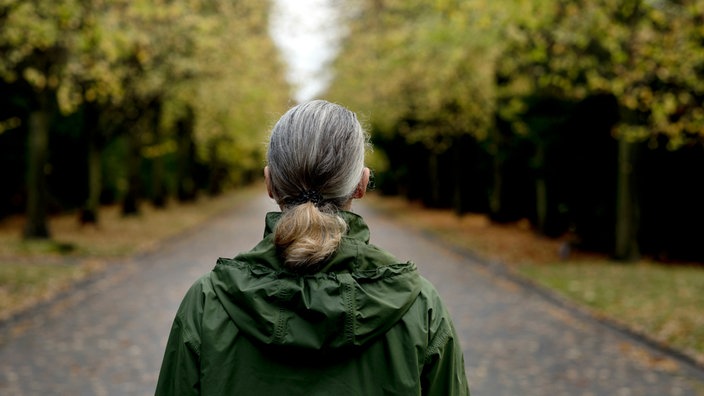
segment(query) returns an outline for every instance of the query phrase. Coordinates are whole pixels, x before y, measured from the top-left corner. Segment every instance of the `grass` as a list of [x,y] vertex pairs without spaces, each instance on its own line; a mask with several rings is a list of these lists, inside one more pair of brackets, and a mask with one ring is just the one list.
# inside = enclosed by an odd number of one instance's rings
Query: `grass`
[[427,230],[460,247],[470,250],[487,260],[502,263],[511,271],[555,292],[568,300],[587,308],[597,316],[605,317],[659,342],[681,351],[704,365],[704,264],[667,265],[646,260],[629,264],[612,261],[606,256],[573,250],[567,258],[561,257],[560,251],[565,239],[550,239],[537,235],[525,221],[506,225],[493,224],[485,216],[473,214],[458,216],[448,210],[429,210],[398,198],[380,198],[371,194],[369,202],[410,227]]
[[518,268],[519,273],[555,291],[635,330],[695,357],[704,363],[704,316],[702,312],[704,305],[704,271],[703,267],[685,266],[667,266],[650,262],[626,264],[605,260],[601,261],[569,262],[546,265],[525,265]]
[[48,299],[55,295],[99,268],[87,264],[79,265],[52,263],[32,263],[2,262],[0,266],[0,319],[6,318],[10,315],[28,308],[40,301]]
[[216,197],[201,197],[194,203],[171,203],[164,209],[156,209],[147,204],[142,205],[141,215],[125,217],[121,215],[119,206],[101,208],[98,226],[80,225],[77,213],[69,213],[51,217],[48,226],[54,237],[50,240],[40,240],[24,241],[21,236],[24,219],[21,215],[0,221],[0,320],[5,319],[38,303],[49,299],[83,279],[104,269],[117,259],[156,248],[162,241],[183,232],[232,207],[238,202],[263,189],[260,184]]

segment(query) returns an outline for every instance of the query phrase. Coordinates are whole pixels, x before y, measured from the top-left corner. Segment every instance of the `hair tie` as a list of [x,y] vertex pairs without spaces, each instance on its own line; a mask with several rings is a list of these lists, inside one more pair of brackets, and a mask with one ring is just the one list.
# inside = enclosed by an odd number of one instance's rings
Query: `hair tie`
[[305,190],[294,198],[289,200],[289,203],[295,205],[299,205],[307,202],[311,202],[317,206],[322,203],[324,199],[322,195],[316,190]]

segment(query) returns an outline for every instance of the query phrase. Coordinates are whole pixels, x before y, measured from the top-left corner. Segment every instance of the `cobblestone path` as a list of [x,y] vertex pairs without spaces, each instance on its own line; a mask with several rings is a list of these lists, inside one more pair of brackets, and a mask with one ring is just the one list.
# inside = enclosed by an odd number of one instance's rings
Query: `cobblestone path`
[[[153,393],[167,335],[176,309],[185,291],[198,276],[212,268],[218,256],[229,257],[254,245],[262,237],[264,212],[276,209],[263,193],[260,200],[255,200],[163,245],[156,251],[113,265],[107,273],[49,304],[0,326],[0,395],[148,395]],[[495,274],[482,265],[417,233],[403,229],[359,203],[355,207],[366,219],[372,231],[372,242],[387,249],[402,259],[411,259],[417,262],[422,273],[432,281],[447,302],[462,341],[473,396],[554,395],[659,395],[704,395],[704,373],[650,348],[606,326],[557,306],[534,291]]]

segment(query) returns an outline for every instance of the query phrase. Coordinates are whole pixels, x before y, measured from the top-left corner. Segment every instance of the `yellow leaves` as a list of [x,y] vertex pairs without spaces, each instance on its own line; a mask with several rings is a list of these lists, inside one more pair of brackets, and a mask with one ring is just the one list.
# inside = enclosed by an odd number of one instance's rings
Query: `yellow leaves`
[[620,96],[620,101],[622,105],[626,108],[631,110],[635,110],[639,108],[639,102],[637,97],[633,95],[628,94],[624,94]]
[[135,57],[140,64],[144,66],[148,64],[151,57],[148,50],[146,46],[138,45],[135,51]]
[[662,96],[661,103],[663,110],[666,114],[673,114],[677,109],[678,105],[678,101],[675,95],[671,92],[667,92]]
[[7,17],[3,24],[3,34],[2,41],[16,48],[23,48],[25,53],[30,52],[26,49],[36,48],[45,49],[54,45],[59,38],[59,32],[55,22],[45,16],[37,14],[37,10],[31,2],[25,2],[14,7]]
[[540,75],[537,80],[537,88],[543,90],[555,92],[561,96],[562,94],[571,92],[576,93],[576,87],[574,87],[573,80],[566,76],[555,73],[546,73]]
[[642,86],[637,89],[635,93],[637,97],[640,104],[639,111],[646,111],[651,108],[652,104],[654,100],[654,95],[652,89],[648,86]]
[[[704,111],[696,99],[704,94],[704,83],[700,76],[704,66],[702,14],[676,4],[666,7],[653,6],[652,2],[640,2],[640,12],[634,13],[633,2],[616,4],[603,0],[586,2],[567,2],[547,1],[543,3],[548,10],[516,20],[506,28],[504,38],[508,48],[498,64],[501,87],[500,96],[505,101],[515,95],[556,95],[576,100],[593,93],[611,93],[618,99],[622,112],[620,132],[629,139],[643,139],[656,133],[668,136],[673,147],[683,144],[693,134],[704,137]],[[499,114],[506,120],[515,120],[507,109],[499,109]],[[556,10],[561,8],[562,14],[553,14],[549,9]],[[515,130],[520,130],[520,124],[514,124]],[[525,15],[525,5],[519,5]],[[622,19],[616,14],[634,19]]]
[[[494,108],[494,79],[496,48],[495,43],[502,10],[489,0],[472,1],[436,1],[431,9],[415,3],[395,3],[394,11],[374,9],[371,3],[366,23],[352,24],[352,31],[336,65],[336,79],[332,88],[334,98],[353,104],[356,110],[368,115],[375,133],[399,133],[409,142],[419,142],[436,151],[445,149],[452,136],[464,133],[483,136],[490,124]],[[360,92],[359,86],[369,87]]]
[[510,120],[517,119],[521,115],[525,113],[527,109],[527,106],[525,102],[517,97],[512,97],[506,104],[498,109],[499,114],[505,119]]
[[662,10],[658,8],[652,8],[651,10],[650,8],[649,18],[655,25],[660,26],[667,26],[668,22],[668,18]]
[[97,90],[91,87],[90,89],[86,90],[85,96],[85,100],[88,102],[95,102],[98,96],[96,91]]
[[80,18],[81,14],[80,9],[80,5],[75,1],[65,0],[57,3],[55,13],[56,23],[60,30],[65,31],[73,30],[79,28],[81,22]]
[[704,140],[704,111],[700,108],[692,112],[689,116],[689,118],[686,123],[684,129],[687,133],[693,137],[692,140],[697,139],[700,141]]
[[566,17],[568,18],[572,18],[579,17],[582,13],[578,5],[573,3],[571,3],[564,6],[564,12]]
[[562,55],[566,53],[568,49],[563,43],[557,42],[552,45],[552,53],[557,56],[558,56]]
[[34,67],[28,67],[24,69],[22,74],[24,79],[34,87],[39,90],[43,90],[47,85],[47,79],[45,75]]
[[611,86],[611,81],[600,74],[600,73],[593,69],[586,71],[587,87],[593,92],[603,92],[612,91]]
[[[522,110],[511,99],[524,95],[554,95],[569,100],[578,100],[595,93],[610,93],[617,97],[623,114],[622,122],[635,124],[623,128],[630,139],[642,139],[656,133],[674,136],[702,132],[701,104],[695,99],[704,96],[704,80],[700,77],[704,66],[704,52],[701,45],[704,31],[701,19],[704,3],[681,5],[673,3],[664,8],[652,2],[639,2],[637,13],[634,1],[616,3],[605,0],[571,2],[554,0],[474,1],[434,0],[431,9],[416,14],[417,4],[403,5],[394,1],[394,12],[387,15],[371,14],[362,31],[353,31],[349,44],[354,50],[339,66],[337,83],[333,88],[337,97],[363,102],[361,106],[373,112],[373,124],[390,130],[406,117],[413,117],[416,124],[431,122],[431,114],[443,128],[453,128],[457,125],[469,125],[479,107],[493,112],[492,104],[496,94],[506,104],[496,110],[504,120],[520,120]],[[424,126],[417,127],[410,123],[406,128],[418,128],[416,139],[432,135]],[[461,115],[456,117],[443,108],[451,102]],[[481,20],[493,25],[486,31],[478,27]],[[365,52],[365,42],[374,44],[375,51]],[[488,33],[493,28],[501,31],[500,39]],[[487,48],[504,52],[497,58]],[[370,88],[362,94],[358,93],[360,85]],[[520,122],[514,128],[521,130]],[[500,85],[495,84],[497,75]]]
[[683,103],[673,93],[667,92],[668,93],[653,92],[650,87],[646,86],[636,87],[633,91],[623,94],[620,98],[621,104],[627,109],[640,112],[646,114],[650,113],[650,118],[653,128],[661,132],[672,134],[681,131],[682,125],[671,121],[672,117],[676,114]]
[[[195,114],[195,138],[198,148],[198,155],[206,160],[215,159],[230,168],[251,170],[262,165],[267,129],[271,124],[273,115],[285,111],[289,89],[283,78],[283,71],[270,38],[262,27],[256,28],[256,24],[265,23],[266,4],[253,0],[244,0],[226,7],[219,4],[212,14],[198,15],[186,19],[183,33],[195,40],[180,48],[176,42],[171,43],[189,55],[174,60],[174,67],[188,70],[196,78],[169,85],[171,96],[170,112],[184,113],[177,108],[189,107]],[[178,114],[170,114],[171,119],[178,119]],[[249,20],[243,20],[245,14]]]
[[[64,115],[74,112],[88,102],[137,115],[134,109],[148,102],[178,103],[182,111],[160,126],[160,132],[173,131],[176,122],[186,119],[194,122],[200,145],[206,146],[216,141],[223,142],[218,148],[222,154],[243,166],[261,166],[264,136],[272,114],[280,114],[286,105],[288,87],[282,77],[281,65],[267,34],[268,3],[255,0],[222,1],[202,0],[0,0],[3,12],[0,29],[0,78],[7,82],[21,77],[37,90],[52,90]],[[167,139],[165,143],[145,148],[143,155],[150,157],[164,155],[175,150],[175,141]],[[0,121],[0,133],[16,127],[19,117]]]
[[530,130],[529,126],[524,122],[520,121],[517,121],[512,123],[512,127],[516,134],[520,136],[526,136],[529,134]]
[[1,135],[5,132],[16,128],[20,126],[21,126],[22,122],[20,118],[18,117],[11,117],[11,118],[0,121],[0,135]]
[[78,92],[74,82],[72,81],[65,81],[57,88],[56,96],[60,111],[64,114],[70,114],[74,112],[82,102],[83,98]]
[[176,141],[172,139],[168,139],[164,141],[156,144],[143,147],[141,151],[142,156],[147,159],[151,159],[167,155],[176,152],[178,148]]
[[435,0],[435,9],[441,12],[449,13],[454,11],[456,3],[458,3],[454,0]]
[[651,134],[649,128],[645,126],[641,125],[637,125],[621,123],[615,127],[614,132],[615,137],[619,139],[623,139],[630,143],[634,143],[646,140]]

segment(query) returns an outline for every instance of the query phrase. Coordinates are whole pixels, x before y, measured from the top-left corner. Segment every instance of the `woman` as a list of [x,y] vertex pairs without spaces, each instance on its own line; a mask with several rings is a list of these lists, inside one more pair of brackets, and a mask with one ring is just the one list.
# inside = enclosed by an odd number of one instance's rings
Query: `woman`
[[452,322],[434,287],[418,273],[414,263],[400,261],[369,243],[369,231],[362,218],[350,212],[352,200],[364,197],[370,172],[363,164],[368,139],[354,113],[336,104],[318,100],[292,107],[274,126],[269,143],[265,179],[269,196],[277,202],[282,211],[267,214],[264,239],[250,251],[229,259],[219,259],[213,271],[196,282],[186,294],[175,318],[166,349],[156,395],[434,395],[469,395],[462,354]]

